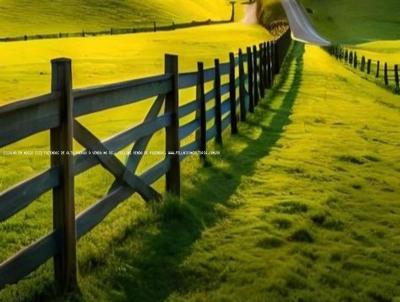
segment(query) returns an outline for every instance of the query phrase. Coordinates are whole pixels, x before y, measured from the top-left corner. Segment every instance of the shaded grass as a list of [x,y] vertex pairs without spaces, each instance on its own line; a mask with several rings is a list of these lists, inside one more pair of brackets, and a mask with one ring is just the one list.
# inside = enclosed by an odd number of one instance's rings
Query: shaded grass
[[387,0],[383,1],[369,0],[357,1],[359,0],[337,0],[333,2],[328,0],[301,0],[304,6],[313,10],[309,15],[313,23],[321,33],[332,41],[341,43],[356,44],[378,40],[396,40],[400,39],[400,33],[398,30],[400,23],[398,16],[398,12],[400,8],[400,2],[396,0]]
[[[120,274],[111,268],[111,264],[119,258],[107,260],[106,268],[101,268],[95,278],[100,278],[101,282],[105,282],[105,277],[111,283],[109,290],[104,289],[97,293],[105,300],[118,300],[118,295],[122,300],[149,301],[163,301],[169,297],[171,293],[189,284],[185,277],[185,273],[180,268],[185,259],[191,254],[193,244],[200,239],[204,230],[225,219],[231,209],[240,208],[241,202],[231,198],[241,183],[242,177],[253,174],[258,159],[268,154],[278,139],[284,127],[289,121],[289,113],[294,100],[294,94],[290,95],[276,113],[269,113],[261,108],[251,122],[256,124],[262,121],[266,114],[271,117],[271,121],[261,131],[257,137],[251,139],[253,127],[244,126],[236,139],[226,141],[222,159],[210,159],[208,168],[201,169],[192,177],[191,184],[185,184],[183,202],[172,199],[166,202],[155,217],[155,230],[151,231],[153,227],[149,226],[144,230],[132,230],[132,237],[127,237],[121,246],[113,245],[113,252],[119,256],[129,254],[131,258],[124,259],[124,266],[135,268],[127,273]],[[265,246],[279,244],[275,240],[268,240],[260,243]],[[138,239],[142,241],[140,250],[137,254],[133,251]],[[223,187],[217,187],[213,184],[225,183]],[[89,290],[99,291],[90,286]],[[110,293],[112,287],[115,293]]]
[[[235,51],[240,47],[258,43],[270,37],[261,26],[246,26],[239,24],[232,24],[224,26],[205,27],[174,32],[140,35],[57,40],[2,44],[0,50],[3,58],[0,84],[1,100],[2,104],[30,94],[48,92],[50,81],[49,60],[57,56],[68,56],[73,58],[74,86],[83,86],[133,78],[156,73],[162,73],[164,52],[179,53],[180,70],[194,70],[197,60],[203,60],[209,67],[216,56],[227,61],[228,51]],[[80,241],[78,248],[79,265],[82,276],[106,262],[110,246],[122,240],[128,233],[127,228],[140,225],[153,218],[152,213],[138,196],[133,196],[117,209],[97,228]],[[51,193],[48,193],[39,198],[29,207],[8,221],[0,224],[0,261],[3,261],[52,229]],[[79,120],[99,137],[103,139],[141,122],[150,105],[150,100],[85,117]],[[43,300],[53,296],[53,287],[52,264],[48,263],[15,287],[11,287],[0,293],[0,301],[7,300],[16,301]],[[49,157],[24,156],[14,157],[0,155],[0,192],[49,167]],[[105,195],[113,181],[113,177],[99,166],[76,178],[76,212],[79,213]],[[49,150],[49,137],[47,133],[42,133],[0,150]],[[160,131],[153,138],[147,150],[164,150],[164,132]],[[197,160],[192,158],[184,168],[187,177],[194,175],[199,167]],[[148,155],[139,166],[138,172],[142,172],[161,158]],[[181,93],[181,104],[194,98],[194,89]],[[153,186],[160,192],[164,192],[164,178]],[[219,215],[224,216],[224,207],[218,210]],[[74,150],[80,150],[81,146],[75,143]],[[95,281],[87,283],[100,287]],[[232,32],[238,40],[231,39]],[[120,156],[121,161],[125,161],[126,157]]]
[[[290,110],[295,98],[295,89],[279,107],[269,113],[263,105],[251,120],[250,124],[266,123],[254,134],[255,126],[242,125],[240,134],[235,138],[226,140],[222,158],[210,158],[208,168],[201,168],[194,172],[185,168],[183,179],[191,179],[184,182],[184,190],[183,203],[170,196],[162,206],[152,205],[123,229],[119,235],[107,240],[112,240],[104,250],[96,249],[96,253],[86,257],[85,261],[80,260],[80,274],[81,294],[66,298],[71,300],[86,301],[98,300],[107,301],[164,301],[174,291],[188,282],[180,270],[181,263],[191,254],[193,244],[200,239],[204,230],[227,218],[231,210],[239,208],[242,204],[241,198],[231,198],[245,176],[253,174],[258,159],[269,153],[280,136],[285,125],[289,123]],[[32,298],[31,286],[44,281],[40,280],[26,281],[18,295],[11,288],[3,294],[6,299],[14,299],[19,296],[23,302]],[[41,284],[40,288],[47,291],[34,290],[35,299],[44,301],[53,299],[51,286]],[[187,165],[197,167],[193,158]],[[267,122],[263,122],[266,115],[271,119]],[[224,186],[214,186],[224,182]],[[298,45],[297,52],[303,49]],[[278,244],[273,242],[263,244]]]
[[[312,47],[306,47],[300,81],[292,83],[292,76],[281,85],[272,102],[265,106],[268,112],[274,112],[285,98],[287,91],[297,90],[296,99],[290,119],[268,156],[260,158],[252,175],[244,175],[238,188],[230,199],[244,200],[238,208],[230,210],[225,218],[203,231],[200,239],[195,242],[190,255],[181,265],[179,270],[188,282],[178,288],[166,301],[383,301],[396,301],[399,297],[399,265],[397,257],[399,250],[394,243],[398,241],[399,233],[396,227],[400,212],[398,203],[400,184],[397,177],[399,161],[397,124],[400,118],[397,111],[374,101],[379,95],[391,103],[399,101],[397,97],[359,78],[341,66],[337,66],[334,59],[319,49]],[[272,118],[267,114],[263,114],[261,125],[265,126]],[[254,130],[246,135],[253,138],[258,127],[253,123]],[[291,75],[295,74],[296,64],[292,63]],[[391,192],[381,191],[387,186],[393,188]],[[364,94],[358,94],[362,86]]]

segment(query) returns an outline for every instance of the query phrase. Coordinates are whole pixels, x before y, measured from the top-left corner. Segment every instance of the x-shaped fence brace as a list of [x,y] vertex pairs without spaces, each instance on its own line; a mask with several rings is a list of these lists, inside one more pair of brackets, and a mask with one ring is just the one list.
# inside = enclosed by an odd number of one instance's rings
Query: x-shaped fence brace
[[[161,201],[161,195],[149,185],[144,182],[140,177],[135,174],[136,171],[142,158],[142,155],[151,139],[153,134],[143,137],[135,142],[125,165],[93,134],[84,126],[76,120],[74,120],[74,139],[88,150],[92,151],[99,161],[101,165],[115,177],[115,180],[108,192],[109,194],[122,186],[129,186],[133,192],[137,192],[146,201],[154,200],[157,201]],[[164,103],[165,96],[160,94],[156,99],[150,110],[145,118],[144,122],[149,122],[154,120],[159,114]]]

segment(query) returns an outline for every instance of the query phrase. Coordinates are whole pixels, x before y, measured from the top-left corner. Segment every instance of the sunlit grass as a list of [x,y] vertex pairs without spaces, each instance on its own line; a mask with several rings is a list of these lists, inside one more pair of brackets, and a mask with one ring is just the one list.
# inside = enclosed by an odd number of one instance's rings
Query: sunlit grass
[[[247,26],[239,24],[230,24],[160,33],[53,40],[42,40],[1,44],[0,53],[2,57],[0,79],[1,104],[10,103],[20,98],[49,92],[50,86],[50,60],[57,57],[70,57],[73,62],[74,87],[96,85],[163,73],[165,53],[179,54],[180,71],[194,71],[198,61],[204,61],[207,67],[214,63],[214,58],[220,58],[222,62],[228,61],[228,53],[250,45],[255,45],[272,37],[260,26]],[[141,199],[134,196],[112,215],[98,228],[83,239],[79,246],[79,260],[83,275],[101,259],[106,257],[108,246],[123,235],[129,225],[136,224],[138,219],[144,219],[148,210]],[[0,261],[3,261],[15,253],[52,229],[52,221],[51,194],[45,194],[26,209],[5,223],[0,223]],[[148,110],[151,102],[147,101],[82,118],[79,120],[98,136],[103,139],[141,122]],[[0,192],[40,172],[49,167],[49,158],[45,156],[13,156],[0,155]],[[79,213],[104,196],[113,181],[113,177],[100,166],[76,178],[76,209]],[[0,293],[0,300],[14,300],[18,297],[25,297],[29,301],[33,295],[44,292],[51,294],[51,290],[42,290],[52,284],[51,265],[48,264],[34,274],[34,278]],[[0,150],[49,150],[49,133],[41,133]],[[161,130],[152,140],[148,150],[164,150],[164,134]],[[184,166],[184,170],[187,175],[194,175],[198,166],[197,159],[190,159]],[[147,155],[139,168],[139,173],[161,158]],[[181,93],[181,104],[194,99],[195,95],[194,88]],[[164,192],[164,183],[161,179],[154,187],[161,192]],[[82,148],[76,144],[75,150]]]
[[[116,224],[116,228],[124,231],[115,234],[103,225],[103,236],[115,239],[110,243],[100,242],[101,248],[93,245],[93,237],[82,245],[80,252],[87,260],[81,262],[80,282],[82,294],[77,301],[305,301],[358,301],[362,302],[395,301],[400,297],[399,284],[400,275],[398,222],[400,218],[400,182],[398,176],[400,169],[399,134],[398,125],[400,118],[399,97],[364,80],[337,63],[335,59],[319,48],[297,44],[288,65],[284,68],[275,88],[260,105],[247,124],[240,124],[240,135],[226,139],[221,157],[210,158],[206,169],[200,167],[195,159],[184,165],[183,197],[181,202],[169,197],[164,204],[146,210],[141,206],[129,208],[138,216],[129,219],[129,224]],[[92,244],[92,251],[85,248],[85,244]],[[28,290],[27,281],[23,290]]]
[[360,44],[353,48],[361,55],[365,56],[365,57],[374,61],[386,62],[392,66],[395,64],[400,64],[400,40],[393,41],[378,41]]
[[91,0],[87,1],[75,0],[66,1],[54,0],[31,1],[23,0],[16,1],[4,0],[0,4],[0,24],[1,30],[0,37],[15,36],[27,34],[41,34],[50,33],[91,31],[108,30],[112,27],[117,28],[127,28],[149,26],[155,21],[161,24],[169,24],[173,22],[186,22],[194,20],[203,20],[212,19],[217,20],[228,19],[231,13],[230,4],[225,0],[151,0],[141,1],[137,0],[119,1],[106,0],[98,1]]

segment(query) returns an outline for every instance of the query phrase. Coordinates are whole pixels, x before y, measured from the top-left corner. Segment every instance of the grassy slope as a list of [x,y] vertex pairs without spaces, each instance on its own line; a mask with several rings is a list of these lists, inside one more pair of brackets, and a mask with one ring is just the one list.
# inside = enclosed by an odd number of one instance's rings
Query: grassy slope
[[[400,120],[399,98],[357,77],[343,67],[337,66],[334,60],[318,48],[306,47],[303,58],[300,46],[291,67],[291,76],[285,83],[272,104],[263,104],[265,108],[271,107],[273,113],[260,112],[254,121],[257,126],[244,134],[236,154],[233,158],[237,163],[230,171],[246,167],[245,174],[231,196],[224,201],[224,188],[210,197],[216,209],[227,215],[214,226],[206,230],[192,248],[190,255],[178,266],[185,284],[171,295],[169,301],[370,301],[396,301],[400,298],[399,283],[400,273],[398,256],[400,251],[396,243],[400,240],[400,233],[397,227],[400,214],[399,149],[397,124]],[[228,165],[216,164],[221,171]],[[232,204],[239,207],[232,210]]]
[[[82,86],[124,80],[151,74],[162,73],[164,52],[179,53],[180,63],[180,70],[194,70],[198,60],[204,60],[208,67],[217,56],[223,61],[228,60],[227,53],[248,45],[257,44],[270,38],[268,34],[262,27],[237,24],[211,26],[171,32],[77,39],[68,39],[9,43],[0,45],[0,53],[3,59],[1,64],[0,89],[3,104],[23,97],[49,91],[50,81],[50,69],[49,60],[54,57],[67,56],[73,58],[74,86]],[[46,194],[34,203],[27,209],[5,223],[0,223],[0,262],[5,259],[44,234],[51,228],[51,203],[50,194]],[[92,233],[83,240],[79,248],[79,259],[83,272],[106,256],[108,246],[116,238],[122,236],[129,225],[135,224],[146,215],[145,204],[137,197],[133,197]],[[149,101],[86,117],[81,121],[102,138],[108,137],[141,121],[148,109]],[[20,156],[14,157],[0,155],[0,192],[29,177],[36,174],[49,166],[49,159],[45,157]],[[78,214],[104,195],[113,181],[112,177],[101,168],[96,168],[76,179],[77,209]],[[51,283],[50,263],[34,274],[34,278],[0,293],[0,301],[14,301],[21,297],[30,297]],[[39,134],[21,142],[0,150],[48,150],[49,139],[47,134]],[[150,143],[150,150],[164,150],[163,132],[159,132]],[[194,98],[194,90],[182,92],[182,103]],[[145,157],[144,163],[148,165],[155,162],[159,157]],[[189,174],[194,174],[195,164],[190,164],[184,169]],[[163,191],[163,181],[155,185],[158,190]],[[143,164],[138,170],[143,170]]]
[[[305,7],[312,10],[312,14],[309,15],[317,29],[335,43],[346,44],[346,48],[351,48],[356,49],[360,59],[363,55],[368,59],[372,59],[372,70],[373,75],[369,76],[363,75],[371,80],[375,81],[376,61],[387,62],[392,70],[394,64],[400,64],[400,31],[398,30],[400,23],[400,19],[398,15],[400,8],[400,2],[396,0],[377,1],[373,0],[358,1],[340,0],[334,2],[323,0],[301,0]],[[390,81],[393,85],[394,72],[390,72]],[[382,79],[376,81],[380,85],[382,85]]]
[[301,0],[305,7],[310,8],[314,11],[310,16],[313,22],[321,33],[333,41],[337,42],[355,44],[377,40],[393,40],[400,39],[400,32],[398,29],[400,25],[400,19],[398,13],[400,9],[400,2],[396,0],[387,0],[383,1],[371,0],[365,0],[361,1],[355,0],[337,0],[333,2],[329,0]]
[[[170,32],[114,36],[105,36],[93,38],[77,38],[8,43],[0,43],[0,54],[2,58],[0,78],[0,90],[1,94],[0,105],[20,98],[49,91],[50,85],[50,60],[57,57],[70,57],[73,61],[74,87],[84,86],[124,80],[163,72],[163,59],[165,53],[174,53],[180,55],[180,69],[193,71],[196,67],[198,60],[204,60],[207,65],[212,64],[215,57],[219,57],[224,61],[228,60],[227,52],[270,38],[267,32],[261,26],[248,26],[237,23],[231,24],[189,29]],[[235,40],[231,36],[235,34]]]
[[[299,45],[290,68],[290,76],[276,93],[272,103],[265,103],[246,129],[241,130],[242,135],[230,143],[222,159],[212,161],[212,169],[200,172],[193,182],[197,194],[187,196],[178,213],[167,212],[167,218],[175,217],[175,222],[164,219],[146,242],[144,251],[127,264],[129,275],[117,268],[108,272],[115,272],[120,277],[110,282],[110,287],[119,289],[133,300],[144,301],[161,301],[162,299],[145,299],[146,291],[161,285],[164,279],[175,290],[168,293],[169,301],[376,301],[398,301],[400,294],[399,230],[397,226],[400,217],[399,144],[400,98],[355,76],[318,48],[306,47],[304,55]],[[124,255],[135,249],[135,240],[127,239],[128,245],[114,249],[116,255]],[[202,212],[211,209],[215,222]],[[125,281],[132,286],[131,290],[124,288]]]
[[[334,59],[318,48],[298,45],[287,68],[289,78],[282,78],[268,101],[264,101],[246,126],[241,123],[240,135],[227,141],[221,157],[211,159],[208,168],[199,169],[196,173],[185,169],[183,202],[169,200],[163,205],[143,212],[115,241],[81,267],[82,296],[76,299],[82,301],[253,301],[358,301],[362,302],[397,301],[400,297],[399,231],[397,227],[400,216],[400,182],[398,176],[400,172],[399,131],[397,126],[400,119],[399,97],[361,79],[343,67],[337,65]],[[184,166],[197,169],[196,159]]]
[[357,45],[354,49],[356,49],[359,54],[366,56],[366,58],[372,59],[374,61],[380,60],[382,62],[387,62],[389,65],[400,64],[400,40],[396,41],[381,41],[365,43]]
[[100,1],[90,0],[83,1],[79,0],[73,0],[67,1],[57,0],[30,1],[26,0],[1,0],[0,5],[0,37],[28,34],[70,32],[79,32],[83,29],[88,30],[103,30],[112,27],[126,27],[150,25],[154,21],[163,23],[180,22],[193,20],[218,19],[226,19],[230,17],[230,5],[224,0],[201,1],[197,0],[148,0],[144,1],[136,0],[121,1],[111,0]]

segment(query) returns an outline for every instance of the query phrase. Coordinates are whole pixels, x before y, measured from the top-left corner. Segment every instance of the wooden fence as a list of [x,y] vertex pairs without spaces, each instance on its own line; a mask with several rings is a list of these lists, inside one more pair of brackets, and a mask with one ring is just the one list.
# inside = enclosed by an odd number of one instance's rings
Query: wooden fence
[[393,90],[396,93],[400,93],[399,66],[398,64],[391,66],[386,62],[378,60],[373,60],[369,59],[364,56],[358,57],[357,51],[344,48],[340,46],[332,46],[330,49],[330,53],[336,57],[337,59],[356,70],[362,73],[369,79],[373,79],[381,83],[386,87]]
[[[0,264],[0,289],[17,282],[53,257],[56,283],[61,292],[70,291],[77,287],[77,269],[76,248],[77,240],[93,229],[119,204],[137,192],[145,201],[160,200],[162,196],[150,186],[162,176],[166,175],[166,192],[180,196],[180,163],[192,151],[201,151],[201,159],[206,159],[207,142],[214,139],[218,144],[222,144],[222,132],[229,127],[233,135],[238,132],[238,121],[245,121],[248,112],[253,112],[259,101],[265,94],[265,90],[271,88],[291,42],[289,30],[277,40],[246,48],[244,54],[240,49],[237,57],[231,52],[229,62],[215,61],[215,66],[206,69],[201,61],[196,72],[178,73],[178,56],[165,55],[165,73],[161,75],[98,87],[76,90],[72,88],[71,61],[65,58],[52,60],[52,72],[51,93],[0,107],[0,148],[21,140],[42,131],[50,131],[51,164],[49,169],[5,191],[0,194],[0,223],[5,221],[28,206],[46,192],[52,191],[53,207],[53,231]],[[104,141],[99,139],[77,120],[78,117],[145,100],[154,97],[154,102],[143,122]],[[115,183],[111,191],[99,201],[75,217],[74,177],[100,164],[115,177]],[[133,152],[124,164],[113,154],[134,143],[132,151],[144,151],[154,133],[162,129],[166,132],[165,158],[140,175],[135,172],[142,157]],[[193,101],[179,106],[179,90],[196,86],[197,96]],[[87,154],[72,155],[73,138],[87,150]],[[191,143],[181,146],[181,141],[197,131],[200,135]],[[196,111],[196,119],[180,126],[180,119]],[[205,91],[206,83],[213,83],[213,89]],[[216,104],[211,108],[207,107],[214,98]],[[220,80],[229,76],[229,80],[224,84]]]
[[234,22],[231,19],[227,20],[213,20],[209,19],[204,21],[194,21],[183,23],[177,23],[173,22],[167,25],[163,24],[163,25],[154,22],[149,26],[136,27],[126,28],[111,28],[106,30],[96,31],[87,31],[83,30],[79,32],[71,32],[69,33],[63,32],[48,34],[24,35],[20,36],[8,37],[4,37],[0,38],[0,42],[8,42],[23,41],[45,39],[73,38],[76,37],[89,37],[105,35],[116,35],[129,34],[150,32],[165,31],[171,31],[179,29],[209,25],[225,24]]

